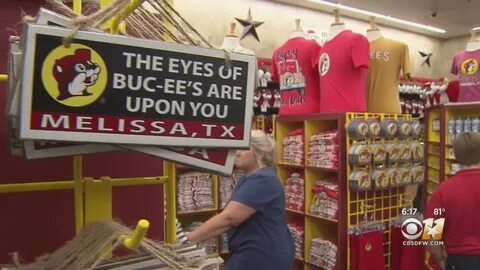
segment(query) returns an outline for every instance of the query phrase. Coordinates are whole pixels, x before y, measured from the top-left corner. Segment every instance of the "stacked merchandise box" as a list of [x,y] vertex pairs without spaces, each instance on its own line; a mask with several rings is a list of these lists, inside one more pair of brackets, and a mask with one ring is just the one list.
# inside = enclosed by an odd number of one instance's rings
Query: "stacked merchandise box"
[[303,212],[304,206],[304,188],[305,182],[304,178],[303,173],[294,172],[286,179],[285,184],[286,208],[289,210]]
[[289,229],[293,238],[295,246],[295,257],[300,259],[303,258],[304,252],[303,253],[304,247],[304,226],[302,221],[300,220],[294,220],[292,223],[288,224]]
[[221,176],[220,179],[220,205],[222,209],[225,208],[226,205],[230,199],[232,195],[232,193],[235,187],[242,177],[245,176],[245,173],[240,171],[234,171],[232,175],[230,176]]
[[326,240],[316,238],[311,240],[311,246],[309,254],[309,262],[322,268],[327,270],[331,270],[336,269],[336,265],[337,247],[333,242]]
[[[219,195],[220,205],[221,209],[225,208],[231,197],[235,187],[238,183],[245,175],[244,171],[235,170],[231,176],[220,176],[220,180]],[[227,236],[225,233],[220,235],[219,243],[220,245],[220,253],[227,253],[229,252]]]
[[338,205],[339,193],[338,184],[334,184],[339,181],[336,179],[332,179],[325,181],[317,181],[312,188],[312,192],[314,193],[312,203],[309,210],[311,215],[315,215],[321,217],[333,220],[338,220]]
[[332,131],[322,132],[322,133],[311,136],[309,141],[308,158],[307,164],[311,167],[315,167],[337,169],[338,167],[338,150],[339,146],[338,135],[337,129]]
[[212,185],[212,179],[211,175],[207,173],[195,172],[188,172],[188,173],[179,174],[177,184],[177,208],[179,212],[196,211],[198,210],[211,209],[214,207],[214,201]]
[[283,141],[282,162],[287,164],[298,165],[304,165],[304,131],[302,127],[291,132],[285,137]]

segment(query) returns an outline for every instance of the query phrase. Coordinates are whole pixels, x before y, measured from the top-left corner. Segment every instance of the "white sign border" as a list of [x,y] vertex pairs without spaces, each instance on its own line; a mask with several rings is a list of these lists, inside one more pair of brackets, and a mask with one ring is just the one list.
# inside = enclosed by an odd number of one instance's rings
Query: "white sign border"
[[26,159],[34,159],[49,158],[70,156],[87,154],[96,153],[113,152],[118,151],[123,151],[123,149],[113,145],[101,144],[82,144],[67,146],[56,147],[41,149],[36,149],[34,145],[34,141],[24,141],[24,151]]
[[[213,138],[212,139],[141,135],[117,134],[110,134],[79,132],[35,130],[30,129],[33,88],[34,58],[36,43],[35,35],[40,34],[55,36],[62,38],[68,35],[72,31],[58,27],[31,24],[27,24],[26,31],[26,40],[30,41],[25,44],[22,82],[20,138],[24,140],[50,140],[69,141],[102,143],[125,144],[154,145],[159,146],[204,147],[229,148],[233,147],[240,148],[247,148],[249,144],[250,133],[253,110],[252,104],[255,79],[256,57],[254,56],[242,54],[231,54],[229,59],[248,62],[247,87],[246,92],[243,140],[237,140]],[[148,40],[107,34],[80,31],[75,35],[75,39],[80,39],[108,43],[155,49],[161,48],[168,51],[173,51],[182,53],[214,57],[224,59],[225,55],[224,51],[184,45],[152,40]]]
[[221,165],[208,161],[197,158],[184,154],[169,150],[164,148],[156,147],[143,146],[131,145],[119,145],[119,147],[124,148],[138,152],[161,158],[194,167],[217,173],[220,173],[224,175],[231,175],[234,166],[234,162],[236,157],[236,150],[228,150],[227,158],[225,164]]

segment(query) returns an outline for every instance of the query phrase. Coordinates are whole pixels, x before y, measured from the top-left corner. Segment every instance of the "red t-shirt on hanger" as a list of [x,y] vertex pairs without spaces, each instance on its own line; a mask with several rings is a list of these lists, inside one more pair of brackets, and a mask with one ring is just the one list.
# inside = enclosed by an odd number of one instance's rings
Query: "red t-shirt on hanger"
[[322,112],[366,112],[366,80],[367,70],[369,63],[369,43],[365,36],[354,33],[349,30],[345,30],[324,44],[320,52],[319,64],[320,82],[320,107]]
[[271,69],[272,79],[280,84],[281,98],[281,105],[279,111],[279,115],[319,112],[319,75],[316,68],[317,61],[319,53],[321,47],[316,41],[304,39],[303,37],[296,37],[290,39],[280,47],[275,50],[272,57],[272,65]]

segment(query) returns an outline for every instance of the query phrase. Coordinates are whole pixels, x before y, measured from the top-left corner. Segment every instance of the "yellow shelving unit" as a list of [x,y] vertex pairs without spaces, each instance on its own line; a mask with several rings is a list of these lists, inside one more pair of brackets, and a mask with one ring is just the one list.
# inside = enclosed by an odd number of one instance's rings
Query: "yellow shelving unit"
[[[425,198],[428,200],[441,182],[454,175],[451,169],[451,165],[457,163],[453,153],[452,141],[449,132],[449,121],[454,119],[470,117],[469,118],[480,117],[480,102],[472,102],[470,103],[452,103],[435,106],[427,109],[426,114],[426,142],[425,149],[426,157],[426,162],[428,166],[425,177]],[[435,125],[436,129],[432,129]]]
[[[375,114],[361,113],[341,113],[339,114],[315,114],[288,116],[281,116],[276,119],[276,135],[278,159],[277,174],[284,185],[288,176],[295,172],[303,173],[305,184],[304,212],[286,209],[287,221],[302,220],[304,227],[304,256],[296,260],[295,269],[323,269],[309,262],[309,253],[312,239],[319,238],[333,242],[338,248],[336,269],[341,270],[350,269],[350,253],[348,235],[348,228],[361,222],[366,214],[385,224],[384,238],[385,262],[388,270],[390,259],[390,231],[389,222],[399,215],[401,208],[405,206],[405,187],[391,187],[381,190],[359,191],[350,191],[348,177],[352,168],[347,162],[347,152],[353,140],[349,138],[346,127],[354,119],[368,119],[375,118],[381,120],[387,119],[400,120],[412,120],[410,115]],[[338,169],[313,167],[307,164],[310,137],[319,133],[337,129],[339,138],[338,147]],[[312,188],[317,180],[326,180],[329,179],[337,179],[339,193],[338,204],[338,219],[329,219],[309,213],[313,198]],[[282,162],[283,139],[291,132],[299,128],[304,128],[304,165],[293,165]],[[395,142],[396,140],[377,139],[379,143]],[[433,158],[431,162],[439,162]],[[438,132],[438,141],[441,136]],[[433,140],[437,140],[434,134]]]

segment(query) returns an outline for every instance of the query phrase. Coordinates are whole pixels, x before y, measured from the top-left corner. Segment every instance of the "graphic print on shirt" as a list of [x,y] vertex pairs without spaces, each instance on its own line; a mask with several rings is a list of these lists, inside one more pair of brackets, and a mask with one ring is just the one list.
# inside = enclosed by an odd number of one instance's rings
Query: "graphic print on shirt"
[[476,58],[469,58],[462,61],[460,68],[461,72],[460,77],[461,75],[461,86],[479,86],[480,84],[480,73],[478,72],[479,68],[479,64]]
[[390,53],[391,52],[385,51],[371,51],[369,52],[370,56],[370,60],[382,60],[386,62],[389,62],[391,58]]
[[[298,49],[293,50],[287,50],[277,55],[277,68],[280,75],[280,90],[282,93],[282,104],[287,105],[291,107],[304,104],[306,102],[305,95],[305,91],[306,85],[305,78],[302,72],[298,59]],[[288,95],[283,95],[288,91],[297,91],[299,95],[292,95],[288,98],[283,98]]]
[[461,70],[463,74],[470,75],[474,75],[478,72],[479,66],[479,64],[477,60],[473,58],[469,58],[462,62],[461,66]]
[[330,58],[328,54],[327,53],[323,53],[320,57],[320,74],[321,76],[325,76],[328,72],[330,68]]

